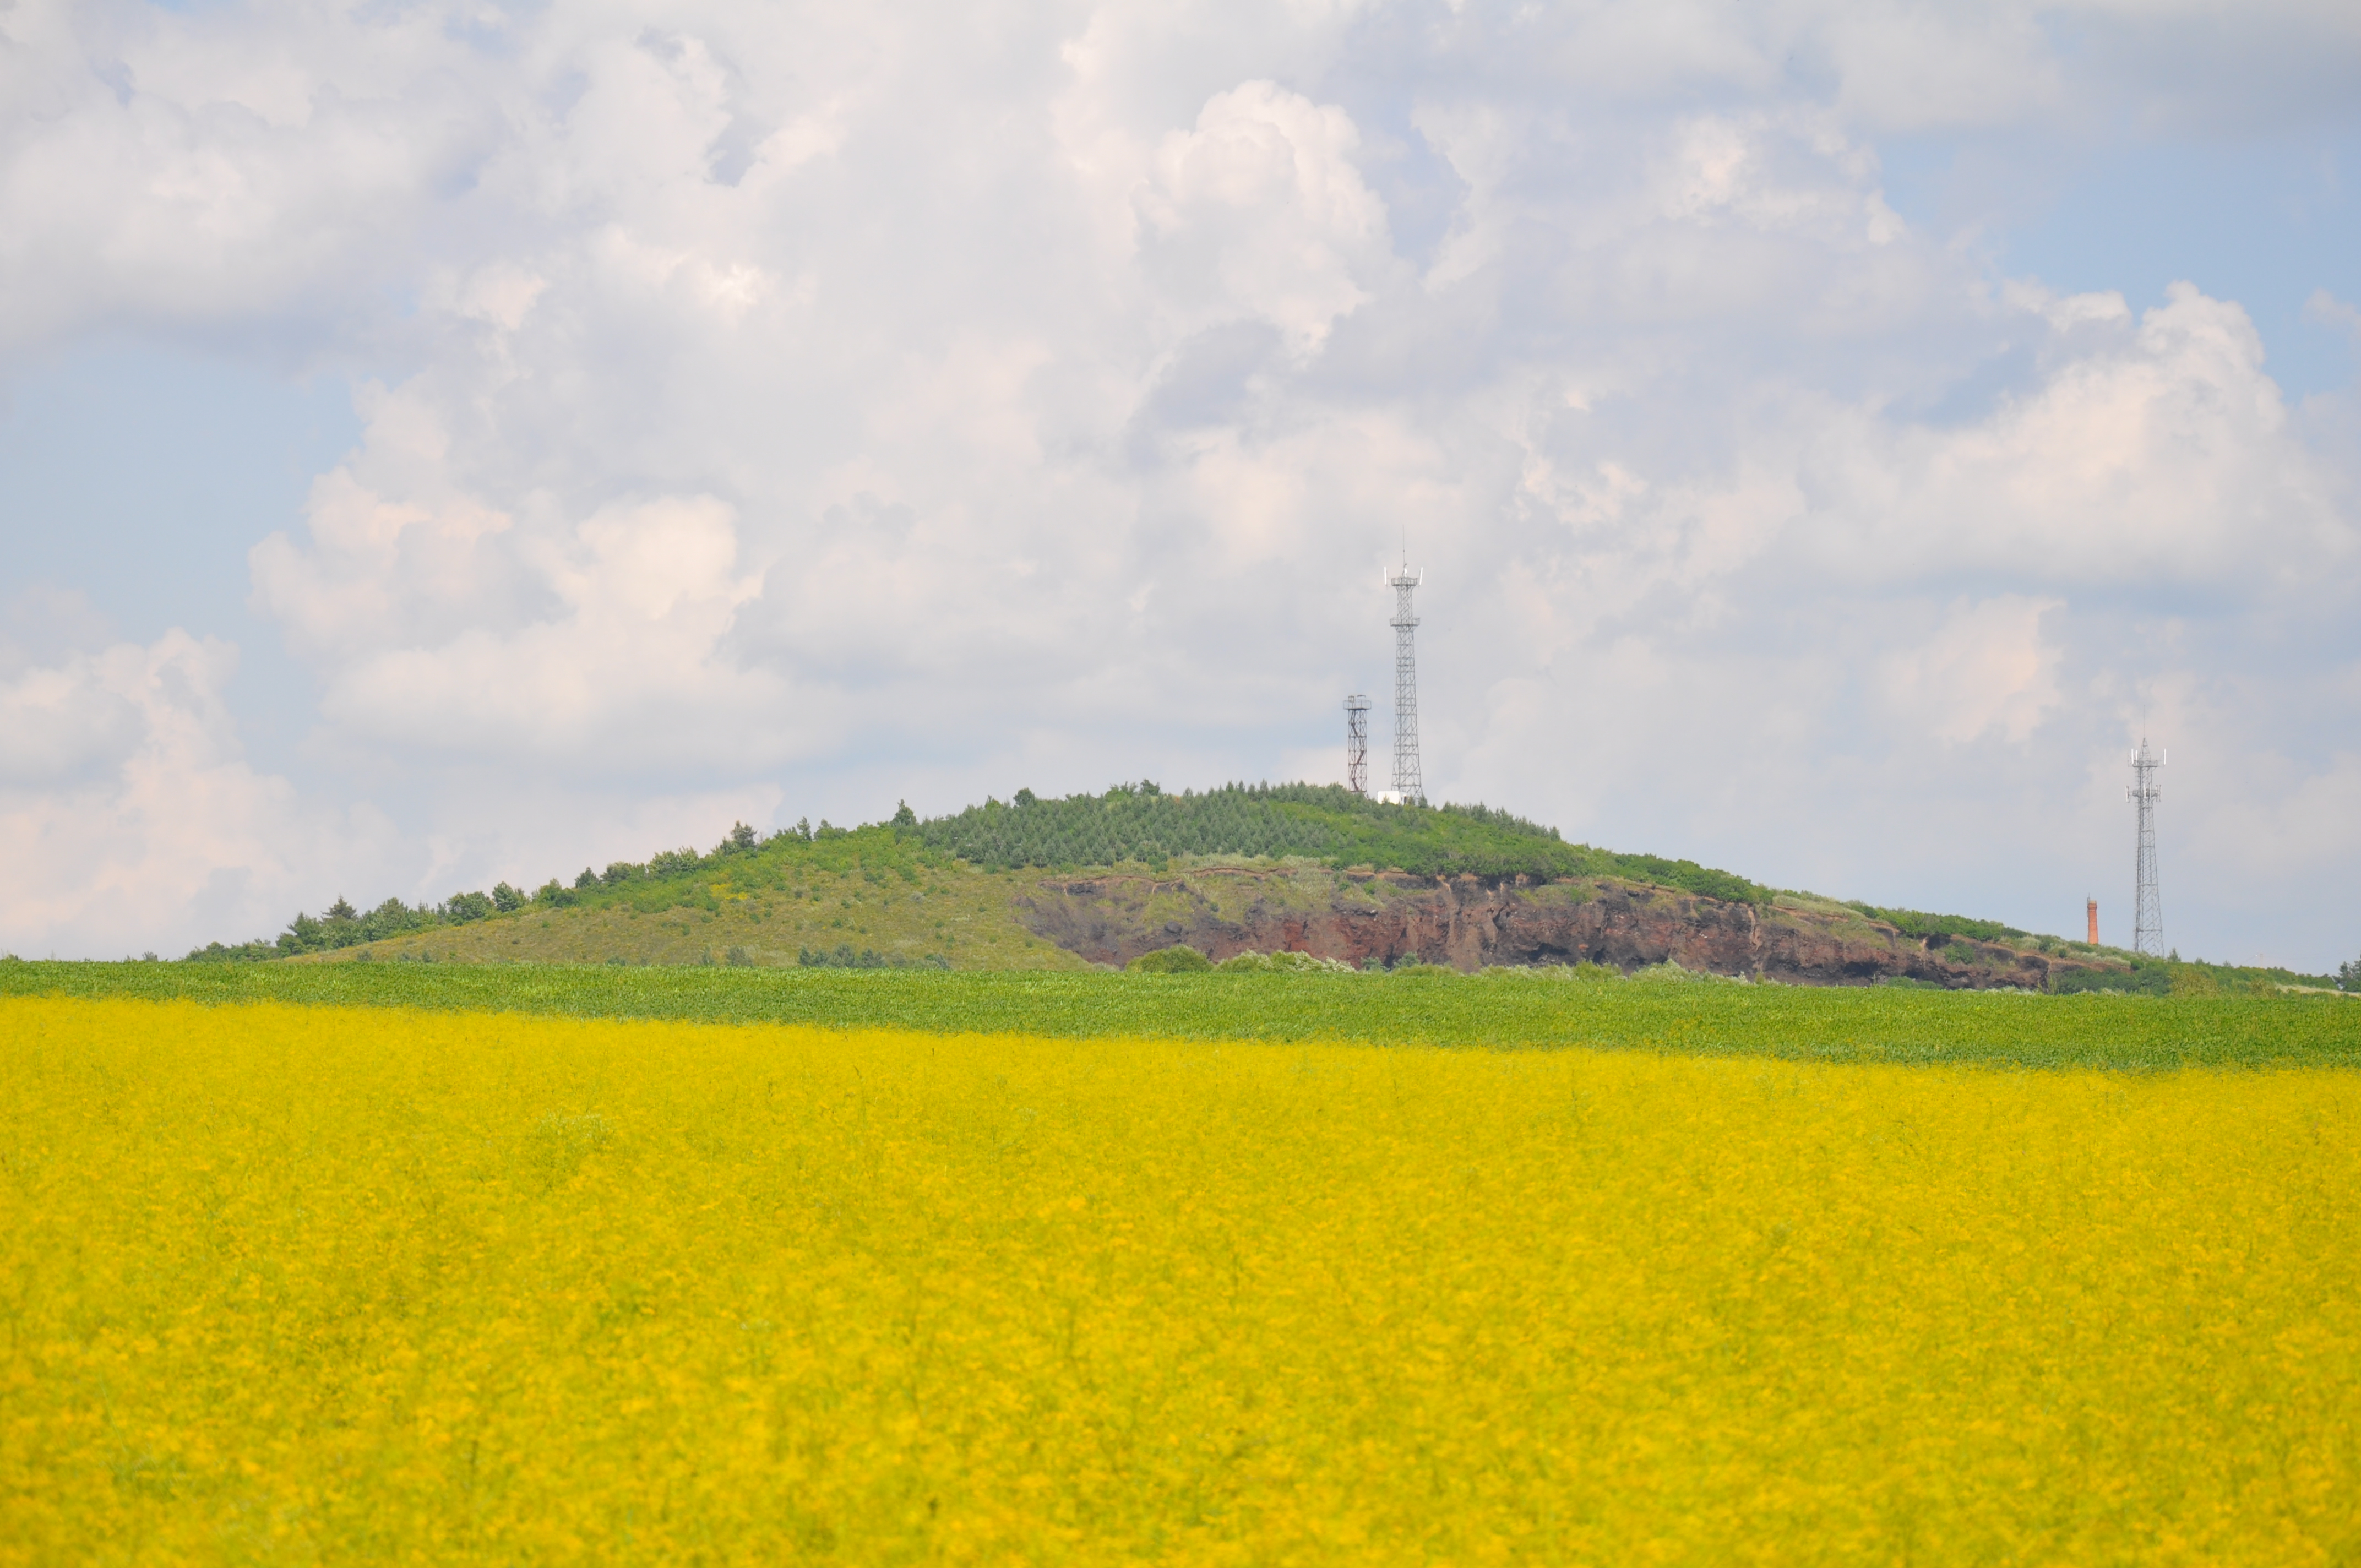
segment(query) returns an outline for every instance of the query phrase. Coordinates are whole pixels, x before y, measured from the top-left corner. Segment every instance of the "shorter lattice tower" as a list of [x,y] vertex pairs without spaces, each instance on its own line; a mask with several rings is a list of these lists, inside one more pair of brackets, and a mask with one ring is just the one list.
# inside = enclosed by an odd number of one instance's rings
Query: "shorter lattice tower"
[[1418,727],[1414,632],[1419,621],[1413,611],[1412,593],[1422,582],[1422,573],[1413,574],[1405,562],[1400,571],[1385,579],[1397,592],[1397,610],[1391,624],[1396,631],[1395,718],[1392,792],[1404,804],[1424,801]]
[[2164,754],[2150,752],[2145,735],[2136,750],[2130,754],[2129,763],[2136,778],[2125,794],[2136,806],[2136,906],[2133,951],[2148,956],[2163,956],[2164,947],[2155,825],[2155,804],[2162,794],[2153,776],[2166,763]]
[[1365,795],[1367,792],[1367,716],[1370,707],[1369,697],[1356,693],[1344,699],[1344,708],[1347,718],[1346,747],[1347,788],[1356,795]]

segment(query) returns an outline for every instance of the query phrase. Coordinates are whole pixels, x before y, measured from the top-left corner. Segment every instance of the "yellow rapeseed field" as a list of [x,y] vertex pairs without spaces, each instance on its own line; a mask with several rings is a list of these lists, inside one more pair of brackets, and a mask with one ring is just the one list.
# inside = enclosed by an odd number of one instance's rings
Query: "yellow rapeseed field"
[[584,1022],[476,1014],[15,1000],[0,1007],[0,1562],[943,1562],[2301,1563],[2361,1562],[2361,1078],[2338,1072],[2019,1073],[1599,1054],[1083,1041]]

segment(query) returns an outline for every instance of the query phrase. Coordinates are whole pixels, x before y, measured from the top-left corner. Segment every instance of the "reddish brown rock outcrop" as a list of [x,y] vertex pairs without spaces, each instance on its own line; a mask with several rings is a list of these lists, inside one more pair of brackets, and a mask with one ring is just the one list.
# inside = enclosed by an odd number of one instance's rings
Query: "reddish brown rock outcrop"
[[1528,879],[1423,878],[1400,873],[1224,869],[1162,877],[1111,875],[1047,880],[1016,905],[1032,931],[1092,961],[1121,966],[1148,951],[1185,942],[1217,960],[1246,951],[1299,951],[1361,967],[1419,959],[1470,970],[1490,964],[1597,963],[1626,970],[1672,961],[1686,969],[1801,983],[1866,985],[1890,975],[1955,988],[2045,989],[2052,968],[2089,967],[2039,953],[1952,937],[1939,943],[1916,938],[1841,905],[1795,898],[1759,907],[1604,878],[1535,883]]

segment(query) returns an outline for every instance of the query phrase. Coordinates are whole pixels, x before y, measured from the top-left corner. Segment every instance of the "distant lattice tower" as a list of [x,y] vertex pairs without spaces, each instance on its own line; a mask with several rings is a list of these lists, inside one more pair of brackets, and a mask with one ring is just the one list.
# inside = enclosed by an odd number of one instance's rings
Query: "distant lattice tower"
[[1385,579],[1397,592],[1397,610],[1391,623],[1396,630],[1395,722],[1392,791],[1404,804],[1424,801],[1418,726],[1414,636],[1419,621],[1413,611],[1412,593],[1422,582],[1422,573],[1413,574],[1405,562],[1400,571]]
[[2137,832],[2134,951],[2147,956],[2163,956],[2164,945],[2155,828],[2155,804],[2162,793],[2154,781],[2155,772],[2166,764],[2163,753],[2151,752],[2144,735],[2138,748],[2130,754],[2129,763],[2136,779],[2125,794],[2136,806]]
[[1367,714],[1371,705],[1367,695],[1355,694],[1345,698],[1344,707],[1347,720],[1346,746],[1347,786],[1354,795],[1366,795],[1367,791]]

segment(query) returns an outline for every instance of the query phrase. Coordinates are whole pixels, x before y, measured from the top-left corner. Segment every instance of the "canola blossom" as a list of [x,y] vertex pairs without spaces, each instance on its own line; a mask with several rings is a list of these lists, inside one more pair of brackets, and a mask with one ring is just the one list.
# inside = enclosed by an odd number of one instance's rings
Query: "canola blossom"
[[1038,1038],[323,1008],[10,998],[0,1008],[0,1563],[393,1560],[936,1563],[2343,1563],[2361,1543],[2361,1076],[2337,1069],[2032,1072],[1596,1052]]

